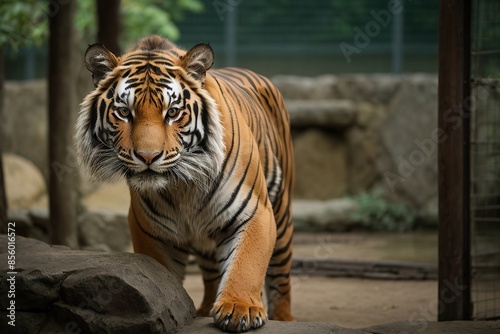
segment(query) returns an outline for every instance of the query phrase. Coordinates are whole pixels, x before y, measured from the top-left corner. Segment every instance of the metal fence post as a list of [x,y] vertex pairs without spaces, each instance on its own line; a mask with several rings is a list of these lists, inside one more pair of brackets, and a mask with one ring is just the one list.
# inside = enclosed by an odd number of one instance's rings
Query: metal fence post
[[394,15],[394,19],[392,27],[392,47],[391,54],[392,52],[391,63],[391,71],[394,73],[401,73],[402,69],[403,61],[403,48],[404,44],[403,40],[404,34],[404,17],[405,13],[404,0],[400,0],[403,10],[398,14]]
[[235,66],[236,64],[237,40],[236,36],[237,30],[237,25],[238,5],[235,5],[232,9],[228,11],[225,20],[225,66]]

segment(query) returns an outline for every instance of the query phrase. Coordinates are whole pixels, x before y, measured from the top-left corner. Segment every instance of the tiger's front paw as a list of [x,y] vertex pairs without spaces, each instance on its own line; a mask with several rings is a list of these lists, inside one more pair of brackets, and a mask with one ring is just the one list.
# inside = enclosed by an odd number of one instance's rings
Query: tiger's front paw
[[226,332],[238,333],[245,332],[253,328],[254,329],[262,327],[267,319],[267,313],[262,307],[243,303],[218,301],[218,302],[214,303],[211,313],[214,318],[215,325]]

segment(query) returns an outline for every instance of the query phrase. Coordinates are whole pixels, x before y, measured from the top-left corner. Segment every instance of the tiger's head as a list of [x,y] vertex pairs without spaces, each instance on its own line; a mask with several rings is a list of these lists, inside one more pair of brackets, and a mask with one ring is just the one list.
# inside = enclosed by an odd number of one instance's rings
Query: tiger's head
[[112,181],[125,175],[130,187],[139,191],[156,191],[180,182],[193,182],[198,185],[207,187],[210,181],[220,172],[224,156],[223,132],[216,103],[204,88],[206,73],[213,63],[213,51],[209,45],[199,44],[186,52],[177,48],[170,42],[158,36],[151,36],[141,40],[128,52],[118,57],[100,44],[90,45],[85,54],[85,64],[92,74],[96,88],[83,100],[77,123],[76,142],[80,162],[93,178],[102,181]]

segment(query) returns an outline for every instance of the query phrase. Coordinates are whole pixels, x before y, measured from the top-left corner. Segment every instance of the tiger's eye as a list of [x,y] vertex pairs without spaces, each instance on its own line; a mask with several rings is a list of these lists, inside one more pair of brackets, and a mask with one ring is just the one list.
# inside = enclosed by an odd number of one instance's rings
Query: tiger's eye
[[174,118],[175,117],[179,114],[180,110],[181,109],[175,108],[169,108],[167,112],[167,116],[170,118]]
[[130,110],[128,108],[124,107],[119,107],[121,108],[117,108],[117,110],[120,116],[124,117],[125,118],[129,117],[130,115]]

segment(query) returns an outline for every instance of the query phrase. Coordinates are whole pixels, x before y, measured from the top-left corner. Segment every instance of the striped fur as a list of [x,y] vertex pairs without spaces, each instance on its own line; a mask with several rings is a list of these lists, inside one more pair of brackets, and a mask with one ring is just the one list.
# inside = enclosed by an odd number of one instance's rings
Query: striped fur
[[[236,68],[210,70],[214,54],[208,45],[199,45],[186,52],[159,36],[151,36],[140,40],[127,54],[117,57],[100,45],[90,46],[86,54],[86,65],[93,74],[96,87],[83,101],[77,125],[77,147],[81,163],[93,178],[106,181],[125,176],[129,185],[131,197],[129,223],[135,251],[151,256],[170,269],[182,281],[188,254],[194,254],[202,271],[205,287],[204,299],[198,311],[199,315],[212,315],[217,326],[228,332],[242,332],[262,326],[268,317],[277,320],[293,320],[290,311],[290,277],[292,237],[291,212],[291,195],[294,179],[293,156],[287,111],[282,96],[269,80],[250,71]],[[268,314],[264,309],[260,294],[265,281],[268,294]]]

